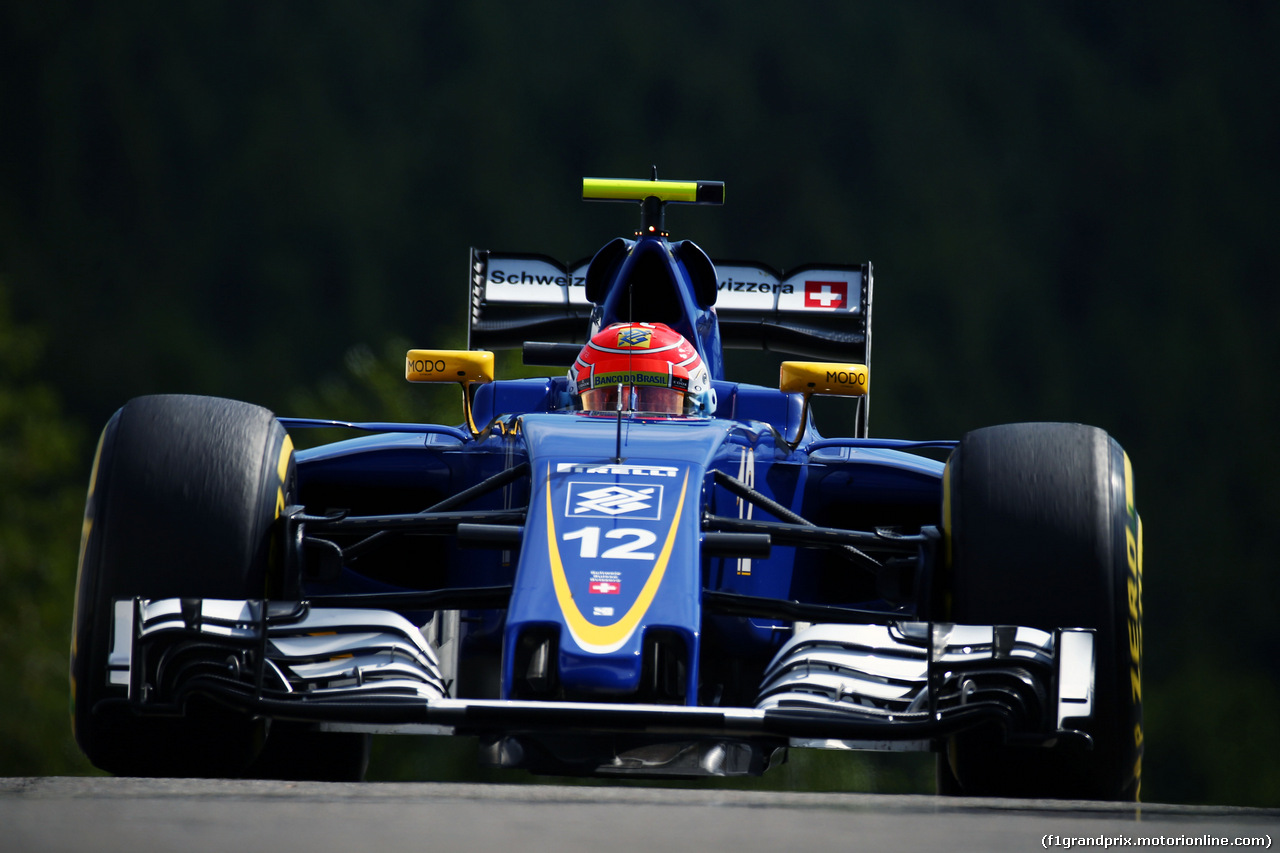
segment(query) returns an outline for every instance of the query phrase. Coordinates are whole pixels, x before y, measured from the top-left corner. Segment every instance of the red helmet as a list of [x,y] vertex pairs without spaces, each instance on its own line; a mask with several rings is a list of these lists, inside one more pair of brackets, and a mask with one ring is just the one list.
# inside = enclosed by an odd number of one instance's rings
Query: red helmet
[[624,409],[662,414],[710,414],[714,409],[714,397],[709,374],[695,348],[682,336],[663,323],[615,323],[596,334],[582,350],[569,372],[569,377],[585,411],[613,411],[617,408],[619,386],[624,389]]

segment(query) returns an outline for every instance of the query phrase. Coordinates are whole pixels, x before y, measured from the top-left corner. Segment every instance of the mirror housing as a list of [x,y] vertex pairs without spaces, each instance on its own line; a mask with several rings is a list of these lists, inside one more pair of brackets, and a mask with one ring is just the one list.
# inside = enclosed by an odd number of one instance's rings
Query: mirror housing
[[807,397],[811,395],[844,396],[848,397],[865,396],[869,393],[869,368],[864,364],[788,361],[783,361],[780,367],[779,387],[782,392],[803,394]]
[[[817,395],[868,398],[869,390],[869,369],[867,364],[785,361],[780,364],[779,389],[785,393],[798,393],[803,395],[803,406],[800,421],[799,431],[794,440],[790,440],[783,436],[783,441],[793,449],[797,446],[805,433],[811,396]],[[859,407],[867,406],[866,399],[859,399]]]
[[459,383],[465,386],[488,383],[494,381],[494,354],[490,351],[470,351],[411,349],[406,356],[405,377],[407,381],[417,383]]
[[478,436],[479,432],[473,421],[471,405],[471,385],[494,382],[494,354],[490,351],[470,351],[411,349],[406,353],[405,376],[407,381],[415,383],[457,383],[462,387],[465,420],[473,436]]

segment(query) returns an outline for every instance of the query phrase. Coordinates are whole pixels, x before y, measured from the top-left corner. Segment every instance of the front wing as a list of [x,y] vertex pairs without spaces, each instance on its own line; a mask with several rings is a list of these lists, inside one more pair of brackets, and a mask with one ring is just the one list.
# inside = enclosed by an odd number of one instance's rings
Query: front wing
[[1094,683],[1094,634],[1088,629],[1062,629],[1052,633],[1026,627],[904,622],[881,624],[801,624],[766,669],[753,707],[459,698],[453,695],[458,661],[444,634],[429,629],[458,611],[439,611],[426,632],[394,611],[373,608],[313,607],[309,603],[180,599],[122,599],[115,605],[113,646],[106,676],[138,714],[179,714],[187,699],[199,693],[245,713],[315,724],[320,729],[382,733],[477,735],[492,747],[496,764],[521,765],[530,743],[553,744],[569,735],[601,749],[586,762],[588,772],[660,772],[666,775],[718,775],[761,772],[755,756],[783,746],[852,749],[934,750],[950,735],[982,724],[999,723],[1008,741],[1048,746],[1062,739],[1090,740],[1079,728],[1091,718]]

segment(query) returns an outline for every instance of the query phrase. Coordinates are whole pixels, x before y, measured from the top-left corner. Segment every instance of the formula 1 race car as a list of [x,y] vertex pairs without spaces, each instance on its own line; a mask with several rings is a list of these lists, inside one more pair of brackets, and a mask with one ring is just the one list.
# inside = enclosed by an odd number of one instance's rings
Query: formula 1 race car
[[[723,184],[652,180],[585,179],[584,199],[639,202],[641,229],[574,266],[537,255],[471,251],[468,350],[409,350],[406,379],[463,387],[462,424],[353,423],[277,417],[256,405],[208,397],[154,396],[132,399],[107,422],[94,459],[83,532],[71,658],[74,735],[94,765],[116,774],[361,779],[371,733],[472,736],[485,764],[549,774],[675,777],[761,774],[795,748],[935,751],[940,791],[955,794],[1134,799],[1141,772],[1141,531],[1128,456],[1103,430],[1076,424],[1028,423],[978,429],[953,442],[872,438],[869,431],[872,265],[807,265],[783,274],[761,263],[713,262],[695,243],[668,238],[666,204],[721,204]],[[777,388],[734,382],[724,377],[726,347],[774,351],[806,360],[782,361]],[[850,437],[820,436],[809,405],[816,394],[850,397]],[[495,380],[493,349],[522,346],[525,363],[553,368],[547,378]],[[296,453],[289,432],[317,426],[349,428],[366,434]]]

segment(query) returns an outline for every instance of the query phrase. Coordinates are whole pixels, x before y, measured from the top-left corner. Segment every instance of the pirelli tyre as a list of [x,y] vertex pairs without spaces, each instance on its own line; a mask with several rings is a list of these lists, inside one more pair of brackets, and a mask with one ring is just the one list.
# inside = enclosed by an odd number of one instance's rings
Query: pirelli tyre
[[1014,624],[1046,629],[1084,627],[1096,630],[1094,714],[1086,730],[1093,742],[1090,750],[1066,741],[1048,748],[1007,745],[997,729],[976,730],[950,739],[938,766],[939,792],[966,795],[1132,800],[1139,796],[1143,747],[1141,684],[1142,644],[1142,530],[1134,502],[1132,467],[1122,448],[1101,429],[1076,424],[1026,423],[980,429],[965,435],[949,459],[944,476],[944,543],[950,620],[963,624]]
[[[268,724],[196,696],[186,702],[184,715],[169,717],[135,715],[123,686],[108,683],[108,656],[112,646],[114,600],[136,597],[245,599],[281,596],[284,581],[273,541],[280,513],[291,499],[295,480],[292,442],[269,410],[241,402],[198,396],[150,396],[133,399],[112,416],[103,430],[94,460],[86,505],[77,583],[70,664],[73,728],[78,744],[95,766],[118,775],[214,776],[259,775],[252,768],[266,741]],[[271,753],[287,756],[298,735],[286,728]]]

